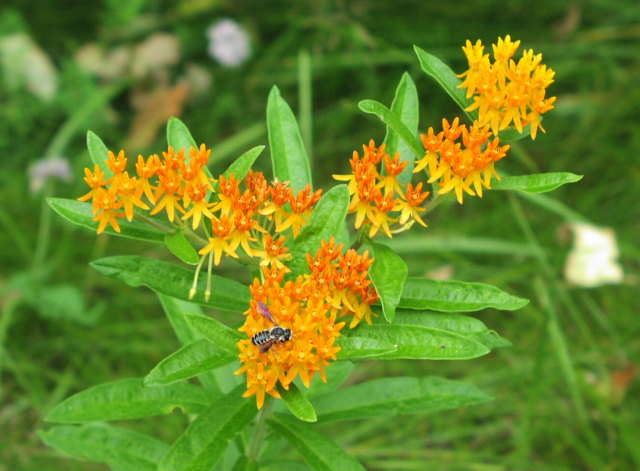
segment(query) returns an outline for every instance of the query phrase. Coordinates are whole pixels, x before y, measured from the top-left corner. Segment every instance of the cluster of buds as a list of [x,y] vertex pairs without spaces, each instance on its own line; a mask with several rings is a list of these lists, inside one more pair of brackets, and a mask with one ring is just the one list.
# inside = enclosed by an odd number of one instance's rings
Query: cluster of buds
[[553,81],[554,71],[541,63],[543,55],[534,53],[532,49],[526,50],[517,62],[511,59],[519,47],[520,40],[513,42],[508,34],[504,40],[498,37],[498,43],[493,45],[493,63],[488,54],[484,54],[484,47],[479,39],[474,45],[468,39],[463,49],[469,63],[469,69],[460,75],[464,80],[458,87],[467,89],[467,98],[473,97],[474,102],[466,111],[478,109],[480,125],[490,124],[493,135],[506,128],[512,123],[521,134],[524,126],[531,124],[531,138],[535,139],[538,127],[544,132],[540,122],[541,115],[552,109],[556,97],[545,98],[546,89]]
[[464,192],[482,197],[483,186],[489,189],[492,175],[499,177],[494,167],[495,162],[505,157],[510,145],[499,146],[499,137],[491,139],[492,135],[488,125],[481,126],[477,120],[471,127],[459,123],[459,119],[455,118],[451,124],[445,118],[442,125],[443,130],[436,134],[432,126],[428,130],[427,135],[421,135],[421,139],[426,151],[425,156],[417,161],[413,172],[419,172],[426,168],[429,176],[428,183],[438,182],[440,189],[438,194],[445,194],[455,189],[458,202],[462,205]]
[[[373,237],[382,228],[388,237],[392,237],[392,233],[410,227],[415,221],[426,227],[425,223],[419,215],[426,210],[420,206],[430,193],[422,191],[422,183],[414,186],[410,183],[406,185],[398,181],[398,177],[407,165],[407,161],[401,162],[399,152],[392,158],[386,153],[384,144],[378,148],[372,139],[368,145],[363,145],[363,157],[359,156],[358,152],[354,151],[350,161],[352,173],[348,175],[334,175],[335,180],[347,181],[351,199],[348,213],[356,213],[355,228],[359,229],[363,224],[370,224],[369,237]],[[385,173],[381,174],[378,170],[383,161]],[[397,229],[392,230],[390,224],[397,223]]]
[[[336,246],[333,238],[328,242],[324,242],[314,256],[306,255],[311,274],[300,275],[294,280],[284,281],[285,271],[276,267],[262,269],[262,281],[256,278],[250,288],[252,299],[243,325],[239,330],[247,334],[248,338],[239,341],[241,367],[235,374],[246,373],[247,385],[246,397],[256,394],[257,406],[261,409],[266,393],[278,398],[277,383],[286,389],[298,375],[307,388],[315,374],[319,372],[321,379],[326,382],[324,369],[331,360],[335,360],[340,348],[334,344],[346,322],[338,322],[338,316],[354,315],[349,327],[357,325],[363,319],[371,323],[371,305],[378,297],[368,278],[368,269],[373,260],[365,253],[361,255],[351,248],[343,255],[341,245]],[[256,339],[265,337],[274,324],[292,333],[292,337],[267,348],[257,344]],[[260,311],[268,307],[271,319]]]

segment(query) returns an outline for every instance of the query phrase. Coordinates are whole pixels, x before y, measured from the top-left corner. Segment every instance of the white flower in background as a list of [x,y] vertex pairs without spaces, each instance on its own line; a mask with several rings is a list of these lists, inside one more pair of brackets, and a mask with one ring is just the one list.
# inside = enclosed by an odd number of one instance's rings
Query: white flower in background
[[71,181],[72,177],[69,161],[62,157],[52,157],[38,160],[29,167],[30,190],[35,193],[42,189],[47,179],[52,178],[56,178],[67,182]]
[[24,86],[29,92],[43,100],[51,100],[57,91],[58,83],[58,74],[52,62],[43,50],[26,34],[18,33],[0,38],[0,63],[5,81],[11,88],[18,88]]
[[595,287],[605,284],[622,282],[623,278],[622,268],[617,260],[619,252],[615,237],[615,233],[612,229],[599,227],[584,223],[574,223],[570,225],[575,237],[575,243],[567,258],[565,265],[565,277],[569,282],[582,287]]
[[223,66],[230,67],[234,67],[243,63],[250,55],[250,46],[248,33],[236,22],[230,19],[223,19],[210,26],[207,30],[207,35],[209,39],[208,53]]

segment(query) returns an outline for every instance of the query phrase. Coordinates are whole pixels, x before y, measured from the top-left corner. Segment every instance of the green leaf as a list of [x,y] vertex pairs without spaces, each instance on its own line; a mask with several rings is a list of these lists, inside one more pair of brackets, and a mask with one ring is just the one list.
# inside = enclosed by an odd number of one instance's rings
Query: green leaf
[[167,123],[167,139],[168,145],[172,146],[177,153],[180,149],[184,149],[187,155],[191,147],[197,148],[198,147],[187,126],[179,118],[171,117]]
[[512,345],[509,341],[501,337],[495,332],[487,328],[483,322],[475,318],[459,314],[448,314],[437,312],[408,310],[398,309],[395,322],[398,324],[420,325],[444,330],[454,332],[477,341],[483,344],[490,349],[506,347]]
[[568,172],[558,172],[554,173],[547,173],[518,176],[503,176],[501,180],[492,181],[492,189],[499,190],[515,190],[530,193],[542,193],[551,191],[565,184],[576,182],[582,179],[583,175],[578,175]]
[[396,346],[392,344],[377,339],[369,338],[351,337],[341,336],[336,339],[335,345],[341,347],[338,356],[340,360],[351,360],[373,358],[383,355],[392,353],[396,351]]
[[382,104],[373,100],[363,100],[358,103],[358,107],[364,112],[376,115],[404,141],[411,150],[416,158],[421,159],[424,155],[425,151],[417,138],[402,121],[398,115]]
[[290,383],[289,389],[285,389],[279,382],[277,385],[277,389],[286,405],[294,416],[303,421],[308,422],[316,422],[317,420],[316,412],[311,404],[305,396],[294,383]]
[[398,254],[409,254],[414,255],[428,253],[446,253],[450,252],[505,255],[524,257],[531,257],[536,255],[535,249],[529,244],[504,239],[462,236],[451,233],[447,234],[436,234],[432,233],[428,235],[416,235],[408,234],[398,238],[389,239],[382,242],[390,247]]
[[[521,140],[530,136],[531,128],[531,124],[524,126],[522,133],[513,127],[511,127],[501,130],[498,134],[500,139],[500,143],[503,144],[515,142]],[[542,116],[539,120],[542,121]]]
[[[419,101],[417,91],[414,83],[409,74],[405,72],[402,77],[396,89],[395,96],[391,106],[391,112],[398,116],[402,122],[413,136],[418,135],[419,113]],[[409,161],[401,174],[397,177],[399,182],[405,184],[409,183],[412,179],[415,160],[412,155],[409,147],[392,128],[388,127],[384,141],[386,145],[386,150],[392,158],[396,151],[400,152],[401,157],[400,161]]]
[[[188,295],[191,287],[194,274],[192,270],[161,261],[137,256],[114,256],[104,258],[91,262],[91,266],[104,275],[118,279],[132,287],[146,286],[159,293],[188,301]],[[234,312],[243,312],[248,308],[250,297],[248,287],[237,282],[217,275],[213,275],[211,295],[209,301],[205,301],[204,294],[206,286],[206,276],[201,276],[197,286],[197,291],[192,302],[223,310]]]
[[[94,233],[98,227],[98,222],[94,222],[92,208],[91,204],[63,198],[47,198],[47,202],[51,208],[64,218],[73,223],[91,229]],[[116,232],[108,224],[104,232],[109,234],[128,238],[154,242],[163,242],[166,232],[165,232],[135,218],[130,222],[125,219],[118,221],[122,232]]]
[[170,414],[177,408],[181,409],[184,413],[198,413],[207,407],[212,401],[211,393],[199,387],[184,383],[160,388],[143,387],[141,378],[128,378],[95,386],[73,395],[55,406],[44,419],[50,422],[67,423],[81,423],[97,421],[123,420]]
[[267,106],[267,119],[268,137],[273,167],[274,177],[282,181],[289,181],[291,187],[295,190],[301,190],[308,184],[312,184],[312,179],[309,160],[302,140],[296,119],[290,107],[281,96],[278,88],[274,86],[269,94]]
[[349,361],[335,361],[325,368],[325,375],[328,382],[323,382],[320,375],[315,375],[311,382],[311,386],[309,390],[309,397],[317,396],[331,392],[339,388],[341,384],[345,382],[355,368],[355,362]]
[[196,418],[188,427],[184,434],[175,441],[158,466],[158,471],[203,471],[212,469],[226,449],[230,441],[252,420],[256,413],[255,402],[241,397],[246,385],[240,385],[223,398],[218,400]]
[[233,329],[210,317],[187,314],[186,318],[191,325],[207,339],[213,343],[222,350],[232,355],[237,356],[238,352],[237,342],[243,338],[243,334]]
[[[160,301],[164,311],[181,345],[185,345],[192,342],[203,338],[201,334],[194,329],[188,322],[185,317],[186,314],[203,315],[203,312],[199,305],[160,294],[156,293]],[[215,372],[206,372],[199,375],[198,379],[207,389],[215,391],[221,391],[221,387],[214,373]]]
[[87,131],[87,146],[92,162],[98,165],[105,175],[105,179],[112,177],[112,172],[106,162],[108,159],[108,149],[100,137],[91,131]]
[[237,180],[241,180],[245,177],[257,158],[264,150],[265,146],[261,145],[253,148],[243,154],[232,163],[223,174],[227,179],[232,173]]
[[394,377],[375,380],[338,390],[314,399],[314,404],[321,422],[383,417],[423,413],[438,410],[454,409],[465,406],[487,402],[492,399],[475,386],[462,382],[436,377],[415,378],[411,377]]
[[306,257],[307,252],[313,255],[319,249],[321,240],[327,241],[333,236],[337,235],[343,225],[347,212],[350,200],[347,185],[337,185],[324,194],[315,207],[307,225],[303,227],[300,233],[293,243],[291,249],[292,259],[289,266],[295,274],[309,272]]
[[426,309],[445,312],[476,311],[491,307],[502,310],[517,310],[528,304],[528,300],[511,295],[494,286],[482,283],[454,281],[443,281],[424,278],[408,277],[405,283],[399,307],[420,310]]
[[422,326],[390,324],[359,325],[347,334],[355,336],[376,339],[397,346],[395,351],[376,356],[377,359],[420,359],[443,360],[458,360],[475,358],[487,354],[490,350],[483,344],[475,340],[456,333],[430,327]]
[[144,386],[161,386],[188,379],[229,363],[235,360],[237,356],[217,346],[206,339],[199,339],[182,347],[159,362],[144,379]]
[[[438,58],[428,53],[419,47],[414,45],[415,54],[417,54],[421,68],[427,75],[431,76],[460,107],[463,111],[468,107],[473,104],[473,100],[466,97],[466,89],[458,88],[461,83],[461,81],[451,69]],[[464,111],[472,123],[477,118],[477,111],[470,112]]]
[[65,453],[90,460],[107,464],[115,471],[157,471],[157,464],[169,448],[167,444],[150,436],[122,428],[100,424],[88,424],[90,425],[74,426],[65,425],[52,427],[45,431],[38,431],[38,435],[48,446]]
[[374,261],[369,270],[369,276],[380,298],[385,319],[392,324],[394,319],[396,307],[398,306],[403,290],[404,283],[407,277],[408,271],[407,265],[402,258],[385,245],[370,242],[366,243],[371,247]]
[[196,251],[186,237],[183,232],[179,231],[173,232],[175,233],[165,235],[164,240],[166,246],[172,253],[182,261],[188,264],[195,265],[199,262],[199,257]]
[[156,293],[166,315],[181,345],[187,344],[203,337],[192,328],[185,318],[185,313],[190,313],[196,315],[203,315],[203,312],[199,305],[161,294]]
[[315,471],[364,471],[365,469],[360,463],[344,451],[328,437],[318,432],[310,425],[277,413],[273,418],[268,420],[269,425],[291,443],[301,456]]

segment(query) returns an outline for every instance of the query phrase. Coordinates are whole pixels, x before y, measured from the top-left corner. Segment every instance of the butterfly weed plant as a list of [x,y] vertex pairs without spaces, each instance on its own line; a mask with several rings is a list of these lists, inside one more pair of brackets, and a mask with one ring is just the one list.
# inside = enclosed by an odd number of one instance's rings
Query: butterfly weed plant
[[[360,110],[377,115],[387,128],[384,142],[369,141],[354,151],[332,188],[314,189],[308,159],[293,112],[274,86],[267,100],[267,124],[273,176],[251,170],[265,146],[249,149],[220,174],[215,174],[215,146],[198,145],[183,122],[173,117],[167,124],[168,148],[149,156],[128,157],[124,151],[111,152],[94,132],[88,132],[88,147],[94,166],[84,169],[88,192],[75,200],[49,198],[49,205],[64,218],[95,231],[165,245],[183,264],[173,263],[137,256],[112,256],[91,262],[96,271],[135,287],[143,285],[155,292],[182,345],[143,376],[97,385],[68,398],[52,409],[46,421],[59,424],[39,432],[46,444],[76,456],[106,463],[116,470],[209,470],[231,455],[233,469],[263,469],[273,458],[262,453],[271,441],[288,440],[312,469],[364,470],[360,463],[314,427],[313,423],[413,414],[474,405],[491,399],[472,384],[433,376],[384,378],[340,388],[360,360],[471,360],[510,344],[479,320],[461,313],[491,308],[513,311],[528,302],[488,284],[409,277],[406,262],[384,242],[407,231],[428,231],[430,213],[447,197],[462,205],[467,197],[483,197],[487,190],[548,191],[581,177],[570,173],[505,176],[498,163],[509,156],[510,142],[543,132],[542,116],[553,108],[555,97],[546,96],[554,74],[531,49],[516,57],[520,42],[504,37],[486,54],[480,40],[462,47],[470,68],[458,76],[437,58],[415,47],[420,65],[462,109],[461,115],[418,132],[418,92],[409,74],[403,75],[390,108],[373,100],[361,101]],[[143,418],[171,413],[178,409],[190,416],[189,425],[172,444],[107,422]],[[253,280],[249,286],[215,273],[223,258],[235,259]],[[225,324],[203,313],[203,307],[225,312]]]

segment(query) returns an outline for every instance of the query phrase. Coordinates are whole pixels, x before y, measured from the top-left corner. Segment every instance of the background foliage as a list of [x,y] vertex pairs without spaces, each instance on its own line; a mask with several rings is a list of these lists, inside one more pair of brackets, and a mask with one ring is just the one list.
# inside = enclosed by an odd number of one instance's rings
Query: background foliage
[[[154,294],[99,275],[87,262],[111,254],[140,254],[162,259],[172,257],[156,247],[93,234],[65,223],[42,205],[43,194],[72,198],[82,193],[81,170],[87,162],[85,131],[92,128],[110,146],[143,153],[164,146],[163,129],[168,115],[180,115],[195,137],[212,146],[221,172],[235,156],[256,145],[267,144],[264,115],[269,91],[274,83],[294,109],[306,136],[316,186],[327,185],[330,173],[344,173],[352,151],[371,138],[382,141],[385,129],[375,118],[359,111],[356,104],[365,97],[389,104],[402,73],[408,71],[416,83],[422,103],[420,130],[458,112],[454,103],[420,71],[411,47],[415,44],[439,56],[456,71],[465,69],[460,47],[466,39],[482,39],[486,45],[506,33],[542,54],[557,75],[549,93],[558,96],[557,108],[544,119],[548,134],[539,135],[535,143],[521,142],[500,166],[511,174],[568,171],[585,175],[580,183],[563,187],[552,194],[575,212],[559,209],[547,200],[519,199],[498,191],[446,207],[427,220],[431,228],[402,239],[395,248],[410,259],[409,276],[453,273],[454,279],[487,282],[533,301],[516,313],[485,310],[479,318],[512,341],[514,346],[466,363],[397,361],[359,365],[350,381],[416,374],[463,378],[496,397],[494,402],[455,411],[407,416],[391,423],[386,417],[349,422],[347,427],[323,424],[319,427],[370,469],[528,470],[601,469],[623,470],[640,469],[638,422],[638,323],[636,319],[640,228],[639,93],[640,14],[635,1],[538,2],[535,8],[524,2],[457,3],[340,1],[298,2],[154,1],[73,3],[47,0],[34,9],[29,1],[7,0],[0,6],[0,40],[22,32],[47,55],[55,71],[55,93],[37,96],[16,74],[3,49],[0,83],[0,225],[0,290],[2,314],[0,321],[0,470],[58,469],[97,470],[105,466],[69,459],[44,446],[34,432],[55,403],[72,393],[106,381],[142,375],[178,345]],[[572,242],[566,222],[579,218],[616,229],[626,278],[621,285],[587,289],[573,287],[563,280],[563,265]],[[132,65],[115,77],[83,71],[74,58],[91,42],[109,51],[135,48],[157,32],[169,34],[180,45],[176,61],[140,73]],[[252,37],[252,57],[238,68],[223,68],[207,55],[206,29],[215,21],[229,16],[243,25]],[[47,184],[41,192],[30,193],[27,168],[44,155],[62,155],[70,159],[74,180]],[[185,416],[177,414],[126,425],[172,441],[186,424]],[[113,62],[101,61],[102,73],[117,69]],[[235,277],[233,264],[223,266],[225,276]],[[269,162],[264,154],[256,164],[267,171]],[[193,70],[205,82],[199,92]],[[289,469],[281,462],[272,469]]]

